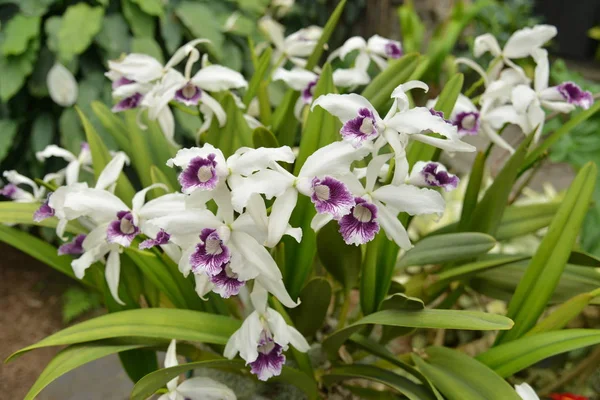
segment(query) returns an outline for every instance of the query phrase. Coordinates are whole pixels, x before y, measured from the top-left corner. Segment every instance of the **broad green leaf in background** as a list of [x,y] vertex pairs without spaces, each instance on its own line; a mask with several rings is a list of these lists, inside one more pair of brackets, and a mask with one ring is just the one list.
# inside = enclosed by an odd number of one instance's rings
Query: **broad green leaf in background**
[[159,44],[151,37],[134,37],[131,41],[131,52],[136,53],[146,54],[151,56],[158,60],[159,62],[164,63],[163,54]]
[[29,17],[21,14],[17,14],[6,23],[3,29],[5,39],[2,45],[2,53],[6,56],[13,56],[22,54],[26,51],[30,40],[35,38],[39,35],[41,20],[41,18],[35,16]]
[[436,235],[425,238],[416,243],[413,248],[406,252],[400,259],[397,265],[398,268],[403,268],[414,265],[439,264],[474,258],[486,253],[494,247],[496,242],[493,237],[486,234],[474,232],[463,233]]
[[0,161],[4,159],[8,153],[12,145],[18,129],[18,125],[16,121],[5,119],[1,119],[0,122]]
[[321,328],[326,317],[329,306],[331,300],[332,290],[330,283],[324,278],[315,278],[307,283],[300,293],[299,297],[302,301],[299,306],[288,311],[289,315],[293,319],[295,327],[305,336],[312,336]]
[[159,16],[163,15],[164,11],[164,3],[160,0],[131,0],[139,6],[141,10],[150,15]]
[[436,400],[435,395],[430,392],[425,386],[415,383],[411,380],[386,369],[371,365],[364,365],[356,364],[333,368],[333,369],[322,377],[325,384],[330,385],[340,381],[352,379],[365,379],[380,383],[392,388],[403,394],[410,400]]
[[[59,256],[55,247],[36,237],[23,231],[18,230],[4,225],[0,225],[0,241],[4,242],[20,250],[43,263],[76,280],[71,264],[72,258],[68,256]],[[87,273],[81,281],[84,284],[92,288],[99,289],[98,279],[91,273]]]
[[[132,151],[128,153],[132,165],[136,171],[139,178],[143,186],[146,187],[152,184],[151,178],[149,172],[153,162],[152,156],[150,150],[147,136],[147,132],[143,132],[138,128],[137,118],[138,111],[132,111],[125,114],[125,123],[127,135],[127,140]],[[146,40],[144,38],[140,40]]]
[[0,80],[0,101],[5,102],[13,97],[21,88],[24,84],[27,77],[32,73],[37,57],[40,46],[40,42],[38,38],[30,40],[26,51],[18,56],[8,56],[0,55]]
[[[34,153],[43,150],[45,147],[53,142],[55,130],[53,115],[49,113],[41,113],[36,117],[32,127],[31,140],[31,149]],[[3,135],[6,135],[5,130],[1,126],[3,121],[0,121],[0,132],[3,132]],[[2,159],[1,155],[0,159]]]
[[59,121],[60,145],[74,154],[78,154],[81,148],[81,143],[86,140],[86,136],[84,132],[79,118],[74,108],[68,108],[63,111],[60,117]]
[[[97,178],[111,158],[110,154],[108,150],[85,115],[78,109],[77,110],[86,135],[86,140],[90,147],[92,158],[94,173],[95,177]],[[131,184],[125,175],[121,173],[117,181],[115,192],[116,195],[127,204],[131,202],[135,192]]]
[[312,54],[308,57],[305,68],[310,71],[314,69],[318,65],[326,45],[334,31],[343,12],[346,4],[346,0],[341,0],[329,17],[326,24],[324,26],[320,37],[316,44]]
[[212,45],[208,48],[214,52],[218,59],[221,59],[225,40],[223,33],[221,31],[221,27],[219,23],[215,18],[214,13],[208,4],[186,0],[179,4],[175,10],[176,15],[180,18],[181,22],[189,29],[194,37],[203,38],[210,40]]
[[590,303],[596,297],[600,296],[600,288],[591,292],[580,294],[573,297],[554,310],[546,317],[536,324],[526,335],[527,336],[538,333],[543,332],[562,329],[564,327],[573,319],[579,315]]
[[470,223],[469,230],[486,233],[495,236],[499,226],[511,192],[512,187],[517,177],[519,169],[523,162],[525,155],[534,135],[528,135],[522,142],[495,178],[492,184],[487,190],[482,198],[474,209],[472,215],[464,217],[470,218]]
[[[153,162],[169,180],[169,181],[173,187],[177,187],[178,183],[175,169],[167,166],[167,161],[176,155],[178,148],[173,145],[165,136],[157,121],[151,121],[146,119],[144,123],[148,126],[148,130],[142,131],[137,124],[133,125],[133,120],[129,120],[129,129],[136,129],[140,134],[144,140],[148,142]],[[134,114],[133,113],[127,115],[130,119]]]
[[[18,224],[31,225],[35,225],[55,228],[58,222],[58,220],[54,218],[48,218],[40,222],[33,221],[33,213],[39,208],[40,204],[38,203],[1,202],[0,203],[0,223],[11,225]],[[65,228],[65,232],[76,234],[86,233],[88,231],[77,221],[70,221]]]
[[31,345],[16,352],[8,358],[7,362],[28,351],[43,347],[82,343],[105,339],[128,337],[153,338],[185,340],[211,344],[226,344],[229,338],[240,326],[241,322],[228,317],[188,310],[154,308],[129,310],[108,314],[71,326],[45,338],[35,344]]
[[360,247],[346,244],[340,234],[337,222],[331,221],[322,228],[317,235],[317,251],[319,259],[324,267],[337,281],[341,283],[346,292],[354,288],[357,283],[360,270],[362,256]]
[[521,400],[521,398],[509,384],[484,364],[466,355],[455,350],[443,347],[430,347],[426,349],[427,361],[413,354],[413,360],[419,369],[441,392],[448,400],[479,400],[484,399]]
[[125,351],[145,347],[141,344],[113,344],[107,341],[101,341],[96,343],[80,344],[70,346],[59,352],[47,365],[24,398],[26,400],[32,400],[36,398],[44,388],[61,376],[85,364],[109,355]]
[[154,165],[152,165],[150,169],[150,174],[151,180],[153,184],[160,183],[166,185],[168,189],[168,193],[172,193],[175,192],[175,187],[172,186],[170,181],[159,168]]
[[600,343],[600,330],[596,329],[569,329],[564,330],[545,332],[525,336],[507,343],[496,346],[477,356],[478,360],[494,370],[498,374],[503,377],[507,377],[551,356]]
[[124,17],[120,14],[116,13],[104,16],[101,30],[94,39],[96,43],[106,51],[107,58],[112,59],[118,58],[122,53],[126,53],[130,51],[130,44],[131,40],[129,32],[129,27]]
[[169,54],[173,54],[181,44],[183,37],[183,27],[179,24],[174,12],[170,11],[164,15],[160,19],[160,27],[161,35],[164,41],[165,46]]
[[273,148],[280,147],[276,137],[270,130],[264,127],[257,127],[252,133],[252,139],[254,148],[266,147],[267,148]]
[[261,81],[265,80],[265,76],[270,66],[271,60],[272,50],[269,46],[260,56],[257,61],[252,77],[249,82],[247,90],[243,98],[244,104],[248,106],[256,94]]
[[133,0],[121,0],[121,4],[124,17],[128,22],[131,29],[135,37],[154,37],[155,33],[155,22],[153,17],[143,12],[137,4],[135,4]]
[[[402,293],[395,293],[382,301],[379,307],[379,311],[388,310],[423,310],[425,306],[422,300],[418,298],[408,296]],[[386,343],[395,338],[401,336],[408,334],[416,328],[408,327],[401,327],[383,326],[382,331],[381,342]]]
[[[244,362],[240,360],[229,360],[220,359],[216,360],[201,361],[184,364],[156,371],[146,376],[137,383],[134,387],[131,394],[131,400],[143,400],[149,397],[165,385],[169,381],[175,377],[187,371],[205,367],[226,369],[236,371],[244,370]],[[271,378],[269,382],[284,382],[289,383],[299,388],[305,392],[310,400],[316,400],[318,397],[318,388],[315,381],[305,374],[295,369],[284,366],[281,375]]]
[[59,29],[57,35],[58,56],[64,62],[69,62],[74,56],[82,53],[89,47],[93,39],[101,30],[104,13],[104,8],[100,7],[92,7],[85,3],[79,3],[69,6],[62,17]]
[[534,204],[518,206],[511,206],[506,208],[499,227],[495,236],[499,241],[513,238],[536,232],[542,228],[547,227],[551,222],[561,203],[559,200],[546,203]]
[[425,26],[416,12],[414,8],[414,0],[406,0],[397,10],[399,16],[403,50],[408,53],[413,52],[420,52],[424,34],[425,32]]
[[484,172],[485,170],[485,164],[487,157],[487,153],[479,152],[475,157],[468,180],[467,188],[466,188],[461,211],[461,215],[458,226],[458,231],[466,231],[470,223],[470,217],[477,204],[478,199]]
[[597,170],[595,164],[589,163],[580,170],[571,185],[546,234],[528,267],[512,298],[508,308],[508,316],[515,320],[515,327],[509,332],[499,334],[496,342],[500,344],[519,338],[532,328],[544,310],[558,283],[576,240],[582,223],[588,208],[596,180]]
[[94,113],[108,133],[112,136],[121,151],[125,152],[128,154],[132,154],[131,150],[132,146],[128,136],[129,134],[127,126],[119,116],[111,111],[105,104],[99,101],[92,101],[91,106]]
[[510,319],[503,316],[488,313],[472,311],[453,310],[424,309],[415,311],[405,310],[384,310],[369,315],[349,326],[333,333],[323,341],[323,346],[330,355],[334,356],[341,345],[354,333],[366,325],[378,324],[378,325],[403,327],[476,330],[506,330],[512,327],[513,323]]
[[[28,90],[32,96],[41,98],[49,95],[46,82],[47,74],[54,64],[54,56],[47,46],[43,46],[40,50],[32,73],[27,82]],[[53,121],[54,122],[54,116]]]

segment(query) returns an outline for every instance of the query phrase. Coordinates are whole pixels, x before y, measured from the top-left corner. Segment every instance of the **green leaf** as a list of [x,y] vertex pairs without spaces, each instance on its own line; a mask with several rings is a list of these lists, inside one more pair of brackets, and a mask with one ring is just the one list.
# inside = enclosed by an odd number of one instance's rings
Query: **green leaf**
[[22,13],[26,15],[35,16],[41,16],[45,14],[47,10],[51,5],[58,0],[15,0],[11,2],[18,5]]
[[420,51],[425,31],[425,26],[416,11],[415,12],[413,1],[406,1],[402,6],[398,7],[398,14],[400,22],[401,33],[403,49],[407,53]]
[[315,278],[307,283],[300,293],[300,297],[302,301],[299,306],[288,311],[294,322],[294,326],[305,336],[312,336],[321,328],[326,317],[329,306],[331,300],[332,290],[331,286],[327,280],[323,278]]
[[[484,172],[485,170],[485,164],[487,157],[486,153],[482,152],[479,152],[474,159],[469,177],[468,184],[463,201],[463,202],[459,224],[459,231],[466,231],[470,223],[470,218],[477,204],[478,199]],[[504,214],[502,223],[508,212],[508,209]],[[499,232],[502,228],[502,225],[499,229]]]
[[[72,258],[68,256],[59,256],[55,247],[40,239],[28,233],[4,225],[0,225],[0,241],[4,242],[18,249],[49,266],[70,277],[77,280],[72,269],[71,264]],[[80,281],[90,287],[95,288],[99,287],[93,274],[88,274]]]
[[6,56],[0,55],[0,80],[0,101],[6,102],[14,96],[21,88],[24,84],[27,77],[32,73],[37,57],[41,42],[37,39],[30,41],[27,50],[23,53],[17,56]]
[[[0,222],[4,224],[13,225],[17,224],[34,225],[55,228],[59,220],[53,218],[49,218],[39,222],[33,221],[33,215],[40,205],[41,204],[37,203],[0,202]],[[85,233],[88,232],[78,221],[70,221],[65,228],[65,232],[76,234]]]
[[560,205],[560,201],[552,201],[554,202],[534,204],[519,206],[511,206],[506,208],[499,227],[495,236],[500,241],[510,239],[536,232],[541,229],[546,227],[550,224]]
[[49,96],[46,82],[46,78],[55,61],[55,58],[52,52],[46,47],[42,47],[40,51],[32,73],[27,82],[28,89],[30,94],[35,97],[41,98]]
[[327,386],[337,382],[350,379],[365,379],[380,383],[392,388],[403,394],[410,400],[436,400],[436,397],[425,387],[414,382],[407,378],[394,373],[388,370],[371,365],[361,365],[357,364],[334,368],[328,373],[322,376],[323,381]]
[[581,251],[572,251],[569,256],[568,263],[581,266],[586,266],[594,268],[600,268],[600,258],[588,253]]
[[174,12],[170,11],[170,12],[164,15],[160,19],[160,25],[161,35],[163,39],[168,54],[172,54],[180,47],[183,37],[183,29],[176,17]]
[[166,185],[168,189],[168,192],[171,193],[175,192],[175,188],[171,185],[171,183],[164,173],[157,167],[154,165],[152,165],[150,171],[150,175],[152,183],[153,184],[161,183],[162,184]]
[[271,47],[267,47],[260,56],[260,58],[258,58],[254,73],[248,84],[248,88],[243,98],[244,103],[247,107],[256,95],[258,89],[261,82],[265,80],[266,76],[265,76],[269,68],[271,61],[272,51]]
[[[90,147],[90,151],[92,156],[92,162],[96,180],[111,159],[110,153],[100,137],[99,137],[94,128],[85,115],[77,106],[76,109],[84,129],[86,136],[86,140]],[[135,192],[131,184],[123,172],[122,172],[117,181],[115,192],[116,195],[127,204],[131,202]]]
[[448,400],[474,400],[487,399],[520,400],[522,399],[507,382],[485,365],[469,356],[452,349],[441,347],[431,347],[426,349],[427,361],[413,354],[413,359],[421,372],[430,379],[433,383]]
[[[385,310],[423,310],[425,306],[422,300],[418,298],[408,296],[402,293],[395,293],[382,301],[378,309],[382,311]],[[415,329],[410,327],[396,327],[384,326],[382,329],[381,343],[386,343],[395,338],[401,336],[411,333]]]
[[146,54],[151,56],[158,60],[159,62],[164,63],[163,55],[160,46],[153,38],[149,37],[134,37],[131,41],[131,46],[132,52],[137,53]]
[[501,332],[497,339],[497,343],[507,342],[520,337],[533,327],[544,310],[558,283],[576,240],[591,198],[596,180],[597,172],[595,164],[589,162],[579,172],[568,191],[549,228],[548,232],[542,241],[531,261],[509,304],[507,315],[515,320],[515,327],[509,332],[505,334]]
[[324,267],[337,281],[341,283],[345,291],[347,292],[356,286],[361,265],[362,256],[360,247],[346,244],[339,233],[337,222],[331,221],[322,228],[317,235],[317,252],[319,259]]
[[162,0],[131,0],[139,6],[142,11],[150,15],[155,16],[162,16],[164,13],[164,6]]
[[555,355],[600,343],[600,330],[596,329],[569,329],[564,330],[539,333],[532,335],[525,336],[507,343],[496,346],[477,356],[478,360],[494,370],[499,375],[503,377],[508,377],[538,362]]
[[47,365],[24,398],[26,400],[32,400],[36,398],[45,387],[63,375],[85,364],[112,354],[143,347],[145,345],[137,344],[125,344],[127,345],[111,344],[108,342],[96,342],[87,344],[70,346],[58,353]]
[[411,53],[405,55],[399,59],[390,62],[387,68],[376,76],[365,88],[361,94],[368,99],[377,110],[382,110],[391,100],[391,95],[394,89],[400,84],[406,82],[420,63],[420,56],[415,53]]
[[600,288],[594,291],[577,295],[567,301],[554,310],[545,318],[536,324],[526,335],[527,336],[543,332],[562,329],[572,320],[578,316],[590,303],[596,297],[600,296]]
[[495,236],[499,226],[511,192],[512,187],[517,177],[520,166],[521,166],[530,143],[534,135],[528,135],[523,141],[501,170],[485,193],[482,199],[478,203],[471,215],[466,217],[470,219],[470,226],[468,230],[486,233]]
[[306,64],[305,69],[312,71],[318,64],[323,53],[325,46],[329,40],[342,14],[347,0],[341,0],[329,17],[325,25],[312,53],[308,58]]
[[214,16],[214,12],[208,4],[186,0],[179,4],[175,10],[175,12],[185,27],[190,30],[194,37],[209,39],[211,43],[210,49],[216,54],[220,60],[225,40],[219,21]]
[[0,122],[0,162],[5,158],[13,144],[14,139],[18,130],[18,124],[12,120],[2,119]]
[[130,49],[130,41],[131,41],[128,24],[122,15],[117,13],[104,16],[101,30],[95,38],[95,42],[106,51],[109,58],[118,58],[123,53],[128,53]]
[[275,148],[280,147],[277,139],[273,133],[268,129],[264,127],[257,127],[252,133],[253,142],[254,148],[266,147],[267,148]]
[[210,344],[226,344],[229,338],[240,326],[241,322],[228,317],[188,310],[155,308],[129,310],[107,314],[69,327],[49,336],[34,344],[24,348],[9,356],[6,363],[28,351],[44,347],[83,343],[98,340],[125,337],[156,338],[169,340],[174,339],[200,342]]
[[384,310],[369,315],[349,326],[335,332],[325,339],[323,346],[329,355],[335,355],[340,346],[354,333],[361,329],[365,325],[371,325],[375,324],[387,326],[393,326],[417,328],[455,329],[474,330],[507,330],[513,326],[513,322],[508,318],[498,315],[488,313],[472,311],[453,310],[424,309],[415,311],[407,310]]
[[427,237],[416,243],[413,248],[406,252],[402,258],[398,261],[398,267],[403,268],[416,265],[439,264],[475,258],[486,253],[494,247],[496,243],[495,239],[491,236],[485,234],[473,232],[466,233],[444,234]]
[[112,136],[120,150],[125,152],[128,154],[132,154],[131,148],[131,144],[128,137],[129,134],[127,126],[119,116],[114,113],[103,103],[99,101],[92,101],[91,106],[94,113],[102,125],[111,136]]
[[[130,149],[135,150],[128,153],[131,159],[132,165],[136,171],[139,178],[143,186],[146,187],[152,184],[151,178],[148,172],[153,164],[153,160],[150,150],[147,135],[147,133],[140,130],[137,124],[137,111],[133,111],[125,113],[125,125]],[[146,40],[144,38],[140,40]]]
[[579,113],[560,126],[556,131],[546,137],[544,141],[540,143],[537,147],[528,154],[524,161],[520,171],[522,173],[533,166],[537,161],[545,156],[548,151],[560,138],[576,128],[580,124],[588,119],[600,110],[600,102],[597,102],[586,110]]
[[166,165],[167,161],[175,156],[178,150],[165,136],[157,121],[151,121],[146,118],[144,123],[149,127],[146,131],[141,131],[135,120],[135,112],[130,112],[126,114],[129,129],[133,130],[134,129],[142,136],[144,140],[148,142],[153,162],[169,180],[171,187],[178,187],[177,175],[175,169]]
[[153,17],[143,12],[138,5],[133,2],[133,0],[121,0],[121,4],[124,17],[128,22],[131,29],[135,37],[155,37],[155,22]]
[[[220,368],[238,371],[244,369],[244,362],[240,360],[210,360],[208,361],[201,361],[183,364],[174,367],[162,369],[154,372],[141,379],[134,387],[131,394],[131,400],[143,400],[149,397],[165,385],[170,380],[184,372],[198,368]],[[301,389],[308,395],[309,399],[314,400],[318,399],[318,389],[315,381],[303,373],[291,368],[284,366],[281,375],[271,378],[268,382],[286,382],[294,385]]]
[[65,62],[71,61],[74,56],[82,53],[91,45],[93,38],[101,31],[104,12],[104,8],[100,7],[92,7],[85,3],[78,3],[68,7],[63,15],[57,35],[57,44],[59,58]]
[[[31,137],[31,150],[34,152],[42,151],[45,147],[53,142],[55,130],[55,119],[50,112],[40,114],[36,117],[33,123]],[[5,130],[1,128],[2,122],[0,120],[0,132],[5,132]]]
[[3,28],[4,37],[4,41],[2,45],[2,51],[5,56],[24,54],[28,47],[29,41],[39,36],[41,18],[36,16],[30,17],[21,14],[17,14],[13,18],[9,20]]

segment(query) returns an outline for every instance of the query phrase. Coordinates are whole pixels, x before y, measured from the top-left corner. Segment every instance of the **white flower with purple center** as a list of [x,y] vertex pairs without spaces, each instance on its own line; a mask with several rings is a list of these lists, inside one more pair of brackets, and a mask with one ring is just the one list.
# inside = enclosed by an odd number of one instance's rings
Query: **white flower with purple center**
[[333,180],[325,180],[327,188],[315,185],[314,177],[326,176],[333,178],[350,173],[350,167],[353,162],[362,159],[369,153],[370,149],[366,146],[357,149],[347,142],[335,142],[319,149],[307,158],[299,172],[297,177],[275,163],[271,163],[271,169],[266,169],[239,180],[232,190],[232,202],[235,210],[241,212],[247,205],[253,194],[264,194],[268,200],[275,197],[268,223],[268,235],[264,245],[274,247],[286,232],[288,228],[290,218],[298,199],[298,192],[311,198],[319,212],[324,212],[332,218],[329,210],[338,214],[348,207],[349,199],[345,193],[342,182],[334,187],[337,198],[330,197],[333,186]]
[[78,234],[72,241],[62,244],[58,249],[58,255],[81,255],[84,251],[83,246],[83,242],[87,236],[84,234]]
[[[3,171],[3,176],[8,182],[0,191],[0,195],[1,195],[15,202],[26,203],[44,202],[46,197],[46,188],[39,185],[31,179],[21,174],[14,170]],[[47,183],[54,182],[60,184],[62,181],[63,176],[59,173],[52,173],[46,175],[42,180]],[[30,191],[26,190],[19,186],[29,187]]]
[[387,67],[387,63],[386,59],[396,59],[401,57],[403,53],[401,43],[390,39],[384,38],[378,35],[374,35],[366,41],[364,38],[358,36],[349,38],[341,47],[330,55],[329,60],[338,57],[344,61],[348,54],[354,51],[359,51],[355,62],[364,64],[363,58],[367,60],[365,67],[368,68],[369,61],[373,61],[382,71]]
[[288,71],[282,68],[277,69],[273,74],[273,80],[275,81],[280,80],[286,83],[291,88],[301,93],[294,107],[294,113],[297,119],[301,120],[302,111],[306,105],[311,105],[313,98],[313,92],[318,80],[319,75],[313,72],[300,68],[296,67]]
[[200,157],[193,158],[187,166],[181,173],[178,178],[183,193],[189,193],[197,189],[204,190],[210,190],[214,189],[219,181],[215,167],[217,164],[215,160],[216,156],[214,153],[210,153],[206,158]]
[[348,244],[358,245],[366,243],[374,239],[375,235],[379,232],[380,228],[377,218],[377,207],[363,198],[358,197],[354,199],[355,205],[348,214],[343,216],[339,221],[339,231],[347,245]]
[[231,257],[229,249],[223,242],[216,229],[204,228],[200,235],[200,242],[196,246],[196,250],[190,257],[190,263],[194,274],[205,273],[212,277],[222,272],[225,264],[229,263]]
[[377,123],[374,112],[367,108],[362,108],[358,110],[358,115],[354,118],[345,122],[341,128],[340,133],[344,139],[349,141],[357,147],[361,145],[363,141],[370,140],[376,137],[379,133],[376,125]]
[[115,243],[125,247],[129,247],[134,239],[140,232],[139,226],[135,226],[133,214],[129,211],[126,210],[117,212],[117,219],[109,223],[107,230],[107,243]]
[[226,345],[224,352],[225,357],[232,359],[239,353],[240,357],[245,360],[247,365],[251,365],[251,372],[257,376],[259,380],[265,381],[274,376],[279,376],[285,362],[285,357],[282,353],[290,344],[302,353],[308,351],[310,347],[305,338],[293,327],[288,325],[280,314],[272,308],[268,307],[266,290],[259,284],[255,283],[253,291],[250,297],[255,310],[246,318],[240,329],[232,335]]
[[91,152],[89,146],[86,142],[82,142],[79,154],[76,155],[67,150],[55,145],[49,145],[41,151],[36,152],[36,157],[39,161],[43,162],[51,157],[58,157],[68,162],[67,167],[62,170],[58,171],[59,175],[64,173],[67,186],[78,182],[81,169],[92,172],[92,161]]
[[455,175],[449,173],[444,165],[440,163],[431,161],[426,162],[422,161],[418,161],[414,165],[407,181],[409,184],[422,187],[440,187],[447,191],[455,190],[459,183],[459,178]]
[[223,298],[228,298],[235,295],[238,295],[241,288],[245,285],[245,281],[240,280],[238,275],[232,270],[230,264],[228,263],[222,267],[221,272],[215,275],[210,276],[210,280],[214,286],[213,291],[218,294]]
[[[194,377],[179,383],[180,378],[177,376],[166,383],[168,392],[161,395],[157,400],[236,400],[236,396],[234,392],[225,385],[207,377]],[[177,360],[176,345],[176,341],[173,339],[168,347],[165,358],[164,365],[165,369],[175,367],[179,365]]]
[[318,213],[327,213],[332,214],[336,220],[349,213],[355,203],[354,198],[346,186],[342,182],[331,177],[326,177],[322,179],[315,177],[312,182],[312,191],[311,200]]
[[557,89],[559,92],[568,103],[578,106],[584,109],[589,109],[592,105],[594,101],[593,97],[591,92],[582,90],[578,85],[572,82],[565,82],[557,86]]
[[479,131],[480,125],[479,116],[480,118],[479,112],[473,111],[464,111],[458,113],[453,120],[453,123],[457,126],[458,132],[460,136],[471,135],[469,136],[477,135]]
[[317,26],[309,26],[293,33],[286,37],[284,35],[285,27],[269,16],[264,16],[258,22],[258,26],[261,31],[265,33],[269,40],[274,46],[274,50],[272,56],[273,63],[289,61],[296,66],[303,68],[306,64],[306,59],[312,54],[317,43],[322,34],[322,28]]

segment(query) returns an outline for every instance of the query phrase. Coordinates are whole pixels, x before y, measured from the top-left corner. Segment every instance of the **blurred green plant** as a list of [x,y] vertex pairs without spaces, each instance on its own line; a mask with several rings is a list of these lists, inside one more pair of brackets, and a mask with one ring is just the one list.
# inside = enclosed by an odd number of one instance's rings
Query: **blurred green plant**
[[102,306],[101,297],[97,292],[90,291],[78,286],[71,286],[62,295],[62,311],[63,322],[66,324],[88,312],[99,308]]

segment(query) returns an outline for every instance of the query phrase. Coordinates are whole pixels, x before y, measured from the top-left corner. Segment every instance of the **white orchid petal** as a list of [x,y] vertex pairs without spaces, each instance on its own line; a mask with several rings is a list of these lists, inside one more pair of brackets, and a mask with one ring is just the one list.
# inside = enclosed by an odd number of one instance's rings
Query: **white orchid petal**
[[219,102],[205,92],[203,92],[200,98],[200,102],[210,109],[214,115],[216,117],[220,127],[224,126],[227,120],[227,115]]
[[326,175],[344,175],[349,173],[351,164],[355,161],[363,159],[371,151],[366,145],[358,149],[354,148],[349,142],[341,141],[332,143],[321,148],[316,151],[308,157],[299,173],[298,177],[311,178]]
[[445,209],[445,202],[440,193],[432,189],[420,188],[410,185],[403,185],[397,186],[391,185],[387,185],[379,188],[373,192],[373,198],[391,207],[396,210],[407,213],[411,215],[416,215],[438,213],[443,213]]
[[333,81],[335,86],[340,87],[347,87],[364,85],[368,84],[371,80],[370,76],[366,70],[358,67],[347,69],[336,69],[333,73]]
[[266,241],[265,246],[272,248],[279,243],[286,230],[293,211],[297,203],[298,193],[295,188],[290,187],[280,196],[273,202],[271,213],[269,217],[267,241]]
[[120,255],[118,249],[114,249],[109,252],[106,264],[105,276],[109,290],[113,298],[117,303],[121,305],[125,305],[125,303],[120,299],[118,294],[118,290],[120,275]]
[[310,83],[315,81],[318,79],[318,75],[313,72],[304,69],[298,68],[294,68],[288,71],[282,68],[278,68],[274,73],[272,79],[274,81],[280,80],[286,83],[290,87],[295,90],[298,91],[304,90]]
[[124,166],[129,164],[129,159],[127,155],[123,152],[117,152],[105,167],[98,177],[95,187],[97,189],[105,189],[112,185],[116,182],[124,167]]
[[149,55],[133,53],[127,55],[123,60],[117,61],[109,61],[108,63],[110,71],[115,71],[130,80],[145,83],[153,81],[160,78],[163,73],[163,67],[159,61]]
[[381,120],[375,109],[367,99],[357,94],[351,93],[353,94],[329,94],[323,95],[318,98],[312,103],[311,110],[318,106],[322,107],[331,114],[340,119],[344,123],[357,117],[359,110],[365,108],[373,112],[377,119]]
[[193,377],[195,378],[188,379],[181,383],[177,388],[177,392],[187,399],[192,400],[236,400],[235,393],[225,385],[207,377]]
[[59,105],[65,107],[69,107],[76,103],[78,95],[78,85],[72,73],[65,67],[57,61],[48,73],[46,80],[49,94],[53,101]]
[[557,34],[557,30],[556,27],[549,25],[538,25],[531,28],[526,28],[518,30],[511,35],[506,44],[503,51],[504,56],[510,59],[527,57],[531,55],[534,50],[540,48]]
[[239,149],[236,153],[227,160],[227,164],[232,172],[233,173],[245,176],[249,175],[255,172],[266,168],[275,161],[280,162],[293,163],[295,159],[295,156],[292,150],[289,146],[283,146],[276,148],[268,148],[262,147],[257,149],[243,148]]
[[285,307],[289,308],[293,308],[299,305],[301,301],[294,301],[291,297],[284,285],[283,280],[279,279],[275,280],[270,279],[259,274],[255,281],[261,285],[270,293],[278,299]]
[[281,272],[269,252],[251,236],[246,233],[238,231],[232,231],[230,242],[233,243],[236,248],[247,264],[253,265],[261,274],[270,279],[275,280],[282,279]]
[[495,37],[491,33],[486,33],[475,38],[474,45],[474,56],[479,57],[485,53],[490,52],[493,56],[497,57],[501,55],[502,51]]
[[380,203],[376,203],[378,210],[378,221],[389,239],[394,241],[399,246],[405,250],[409,250],[412,246],[406,230],[397,217],[397,212],[393,212],[385,206]]
[[540,400],[539,398],[531,386],[530,387],[527,383],[523,383],[519,385],[515,385],[515,389],[518,395],[524,400]]
[[345,59],[347,55],[351,52],[355,50],[364,51],[367,47],[367,43],[364,38],[359,36],[355,36],[350,38],[345,41],[343,45],[339,48],[340,59]]
[[239,88],[247,87],[248,84],[244,77],[238,72],[226,67],[219,65],[211,65],[201,69],[191,78],[191,82],[205,91],[215,92]]

